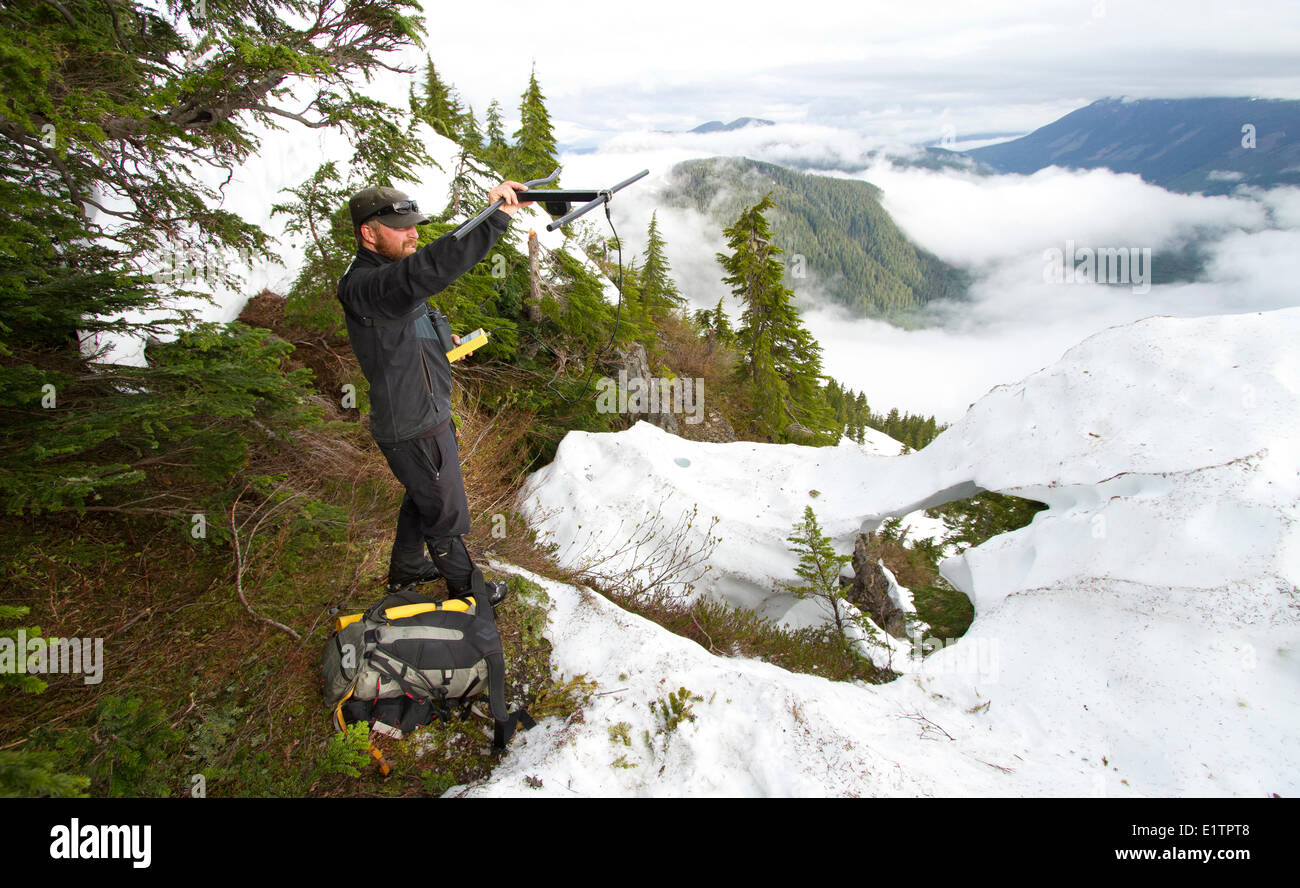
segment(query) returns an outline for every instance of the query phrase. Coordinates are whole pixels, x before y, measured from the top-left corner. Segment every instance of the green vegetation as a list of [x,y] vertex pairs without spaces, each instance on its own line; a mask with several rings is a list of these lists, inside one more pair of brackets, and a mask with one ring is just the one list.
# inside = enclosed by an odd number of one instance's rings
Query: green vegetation
[[926,511],[928,516],[941,518],[948,531],[948,541],[957,543],[963,548],[977,546],[997,535],[1015,530],[1028,525],[1037,513],[1046,509],[1046,505],[1036,501],[994,492],[984,492],[973,498],[946,504]]
[[900,414],[897,408],[892,408],[887,415],[882,415],[868,412],[865,421],[865,425],[885,433],[904,445],[904,452],[922,449],[947,428],[947,424],[939,425],[933,416],[926,417],[907,413]]
[[886,416],[870,411],[865,394],[841,387],[834,379],[826,384],[826,399],[834,413],[837,422],[848,437],[860,444],[864,442],[866,428],[870,427],[888,435],[904,445],[904,452],[922,449],[948,427],[938,424],[933,416],[925,417],[908,413],[900,414],[897,408],[892,408]]
[[499,102],[494,99],[489,105],[486,115],[485,137],[487,142],[483,145],[484,159],[496,169],[505,170],[507,166],[507,160],[509,148],[504,131]]
[[[673,205],[694,208],[722,224],[736,218],[744,208],[771,194],[774,237],[791,261],[793,287],[809,286],[824,292],[836,301],[866,315],[906,323],[916,318],[920,309],[934,300],[963,298],[969,283],[965,274],[909,242],[880,204],[878,188],[862,181],[811,175],[752,160],[732,157],[682,162],[673,168],[667,200]],[[793,256],[802,259],[796,267]]]
[[550,118],[534,68],[530,74],[529,83],[521,99],[519,128],[514,134],[515,142],[510,163],[503,170],[509,177],[522,181],[545,177],[558,167],[558,150]]
[[784,583],[780,586],[799,600],[809,599],[816,601],[829,615],[836,631],[843,635],[852,618],[847,612],[845,592],[839,581],[842,568],[852,560],[851,556],[837,555],[830,538],[823,534],[811,505],[805,507],[802,520],[796,524],[787,541],[792,552],[798,556],[799,562],[795,572],[803,582],[794,584]]
[[[53,751],[28,749],[0,750],[0,798],[23,797],[84,797],[91,780],[86,776],[66,773],[60,757]],[[0,695],[10,691],[39,695],[47,689],[48,683],[33,675],[11,671],[17,658],[26,655],[17,645],[20,630],[26,639],[41,637],[41,628],[34,626],[0,628],[0,638],[10,639],[14,647],[14,663],[0,673]],[[31,609],[23,606],[0,605],[0,621],[18,620],[26,616]]]
[[866,556],[870,562],[883,561],[900,584],[911,590],[918,619],[929,625],[928,636],[943,639],[958,638],[965,634],[974,618],[974,609],[969,599],[940,576],[938,568],[945,546],[931,537],[908,542],[901,527],[901,519],[892,519],[885,522],[877,532],[868,538]]
[[636,602],[610,595],[621,607],[652,620],[676,634],[692,640],[716,655],[761,659],[790,671],[817,675],[834,681],[859,681],[876,684],[893,680],[897,675],[871,664],[839,633],[828,627],[786,628],[760,616],[750,609],[733,607],[705,597],[690,603],[662,599]]
[[469,138],[471,142],[478,137],[477,127],[471,110],[462,105],[460,98],[455,89],[447,85],[438,74],[431,58],[427,57],[422,93],[418,96],[412,86],[408,101],[412,115],[428,123],[433,130],[444,137],[460,143]]
[[[770,197],[766,197],[741,213],[735,224],[723,230],[732,253],[716,257],[728,274],[723,278],[744,306],[735,339],[741,358],[735,372],[744,381],[754,408],[752,423],[760,433],[778,442],[797,437],[833,444],[840,437],[821,387],[820,347],[801,323],[792,301],[793,293],[784,284],[784,267],[763,214],[772,207]],[[802,434],[793,434],[791,426],[802,426]]]
[[89,777],[93,786],[103,788],[103,794],[113,797],[167,796],[172,790],[167,770],[158,763],[166,761],[184,738],[183,733],[169,726],[167,714],[157,702],[145,702],[140,696],[123,699],[108,695],[99,703],[90,726],[77,726],[61,732],[52,745],[71,768]]
[[720,297],[714,309],[710,310],[702,309],[696,311],[693,316],[693,323],[714,340],[724,346],[734,347],[736,342],[735,334],[728,315],[723,307],[723,298]]
[[[6,59],[6,102],[0,126],[0,403],[6,438],[0,449],[0,581],[10,595],[0,619],[38,623],[58,636],[103,638],[107,664],[102,684],[85,684],[79,675],[4,676],[0,745],[0,794],[32,795],[285,795],[423,792],[448,775],[467,781],[488,772],[491,756],[440,762],[438,778],[375,782],[352,735],[333,735],[318,698],[318,659],[333,606],[365,606],[376,596],[400,493],[359,420],[367,403],[345,341],[332,288],[354,251],[344,200],[358,182],[387,183],[429,160],[403,112],[355,93],[349,85],[377,68],[382,52],[418,41],[418,5],[407,0],[357,0],[347,16],[301,19],[290,1],[172,6],[69,1],[0,7],[0,51]],[[244,314],[252,324],[196,325],[191,314],[168,307],[198,281],[230,284],[269,244],[263,231],[218,207],[220,197],[192,174],[195,163],[233,171],[256,151],[255,122],[338,126],[356,146],[348,182],[331,162],[288,193],[279,210],[307,243],[307,261],[287,300],[255,297]],[[522,527],[509,505],[523,472],[568,426],[608,421],[573,397],[582,377],[573,371],[547,386],[554,370],[544,354],[467,381],[457,413],[476,450],[468,478],[480,528],[494,512]],[[544,637],[545,606],[522,595],[502,619],[514,696],[544,714],[574,713],[590,682],[553,677]],[[498,262],[465,277],[442,305],[463,324],[514,324],[527,283],[527,259],[505,242]],[[613,308],[576,291],[594,277],[557,284],[564,311],[585,313],[584,343],[613,330]],[[105,363],[81,342],[109,333],[151,337],[139,366]],[[416,114],[450,127],[456,118],[454,93],[439,112],[438,76],[430,63]],[[503,329],[492,341],[499,360],[518,358],[518,339]],[[528,559],[532,541],[522,532],[497,550]],[[465,152],[454,175],[468,201],[473,158]],[[527,433],[532,410],[550,410],[542,440]],[[287,89],[306,83],[315,91],[307,110]],[[474,121],[468,110],[458,120],[467,140]],[[513,399],[502,417],[483,405]],[[495,545],[484,529],[475,546]]]
[[[104,684],[88,687],[75,675],[47,676],[51,688],[43,695],[6,696],[6,717],[0,727],[6,745],[24,737],[22,762],[0,755],[0,793],[58,795],[87,791],[94,796],[187,795],[199,776],[206,796],[402,795],[427,793],[434,773],[459,785],[487,776],[497,759],[489,753],[491,723],[468,717],[379,744],[394,773],[385,781],[371,764],[365,732],[335,733],[319,696],[319,651],[329,633],[329,608],[364,608],[381,593],[363,564],[387,555],[374,536],[360,535],[367,517],[387,526],[396,503],[391,501],[375,515],[359,514],[332,532],[313,534],[288,522],[257,542],[252,557],[258,575],[245,577],[246,594],[256,609],[298,629],[301,643],[252,619],[237,599],[227,569],[229,560],[199,544],[183,562],[176,543],[139,520],[118,526],[149,540],[136,559],[123,560],[109,542],[61,544],[53,537],[34,540],[20,553],[4,548],[5,565],[26,567],[22,590],[37,602],[59,588],[59,577],[80,577],[72,588],[54,593],[72,613],[62,618],[106,637]],[[574,716],[594,687],[583,676],[555,676],[544,635],[549,603],[541,588],[511,577],[511,606],[502,610],[499,623],[507,664],[507,699],[545,718]],[[133,622],[120,620],[122,602],[138,607],[153,601]],[[100,522],[85,522],[81,532],[98,535]]]
[[675,692],[671,692],[664,697],[650,703],[650,710],[657,716],[657,734],[672,734],[684,722],[693,722],[697,719],[692,704],[696,702],[703,702],[703,698],[694,694],[685,687],[681,687]]
[[867,558],[872,561],[882,560],[895,576],[899,583],[912,591],[918,617],[930,626],[928,634],[932,638],[951,639],[964,635],[974,618],[974,609],[969,599],[939,575],[938,565],[946,548],[954,544],[958,552],[981,544],[997,535],[1013,531],[1028,525],[1036,514],[1047,508],[1043,503],[1003,494],[984,492],[975,497],[927,510],[926,515],[943,519],[946,531],[942,542],[929,538],[908,541],[898,518],[887,520],[868,540]]
[[657,212],[653,212],[648,231],[648,242],[646,256],[639,275],[639,301],[645,316],[652,318],[661,317],[668,312],[681,309],[686,302],[671,277],[671,270],[665,252],[665,243],[658,230]]

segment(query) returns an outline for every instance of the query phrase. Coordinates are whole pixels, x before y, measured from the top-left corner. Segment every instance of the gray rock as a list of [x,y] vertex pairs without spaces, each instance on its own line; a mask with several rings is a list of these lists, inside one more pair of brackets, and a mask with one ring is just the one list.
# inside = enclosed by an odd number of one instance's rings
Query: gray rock
[[847,599],[861,610],[869,614],[877,626],[882,627],[889,635],[906,640],[906,615],[889,596],[890,583],[881,568],[879,554],[872,545],[873,539],[869,534],[859,534],[855,541],[852,565],[855,575],[846,593]]

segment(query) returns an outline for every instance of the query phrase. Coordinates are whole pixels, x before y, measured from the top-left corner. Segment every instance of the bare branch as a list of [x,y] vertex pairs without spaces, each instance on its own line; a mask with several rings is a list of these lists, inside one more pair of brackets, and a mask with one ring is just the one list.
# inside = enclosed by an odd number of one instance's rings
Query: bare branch
[[[246,611],[256,619],[286,633],[296,641],[301,641],[301,636],[293,629],[272,619],[259,615],[253,610],[244,593],[242,580],[245,569],[244,553],[240,546],[239,529],[236,512],[240,497],[248,490],[246,486],[235,499],[230,511],[231,519],[232,540],[236,559],[236,586],[238,596]],[[249,537],[248,546],[250,550],[257,531],[265,520],[279,508],[274,507],[259,519]],[[282,507],[287,500],[277,505]]]
[[323,119],[316,121],[309,120],[301,115],[279,109],[263,104],[257,104],[250,107],[254,110],[287,118],[298,122],[310,128],[319,128],[330,126],[331,122],[327,119]]
[[41,1],[58,11],[71,26],[75,28],[78,26],[76,21],[65,7],[57,0],[43,0]]

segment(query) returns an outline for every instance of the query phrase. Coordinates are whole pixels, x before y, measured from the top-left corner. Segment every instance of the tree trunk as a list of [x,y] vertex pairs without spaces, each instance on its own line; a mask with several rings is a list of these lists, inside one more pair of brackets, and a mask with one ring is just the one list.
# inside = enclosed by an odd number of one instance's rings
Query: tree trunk
[[528,320],[533,323],[539,322],[541,318],[540,303],[539,257],[540,251],[538,239],[535,230],[530,230],[528,239],[529,259],[529,292],[525,308]]

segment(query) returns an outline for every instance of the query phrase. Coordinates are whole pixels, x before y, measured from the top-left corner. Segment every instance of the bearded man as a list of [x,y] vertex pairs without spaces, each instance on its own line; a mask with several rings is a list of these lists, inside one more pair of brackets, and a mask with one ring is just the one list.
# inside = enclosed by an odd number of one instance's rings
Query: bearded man
[[[511,180],[493,187],[488,198],[504,202],[500,208],[461,241],[448,234],[418,249],[416,225],[429,222],[405,193],[389,187],[368,187],[350,198],[349,208],[358,246],[356,257],[338,284],[337,296],[344,309],[349,339],[369,385],[371,433],[406,492],[399,513],[388,575],[389,590],[396,591],[445,577],[449,596],[468,595],[474,566],[462,538],[470,529],[470,516],[459,462],[456,429],[451,413],[451,372],[447,353],[457,342],[444,315],[428,306],[427,298],[447,287],[486,256],[522,205],[516,195],[527,187]],[[493,606],[506,596],[505,583],[488,583]]]

